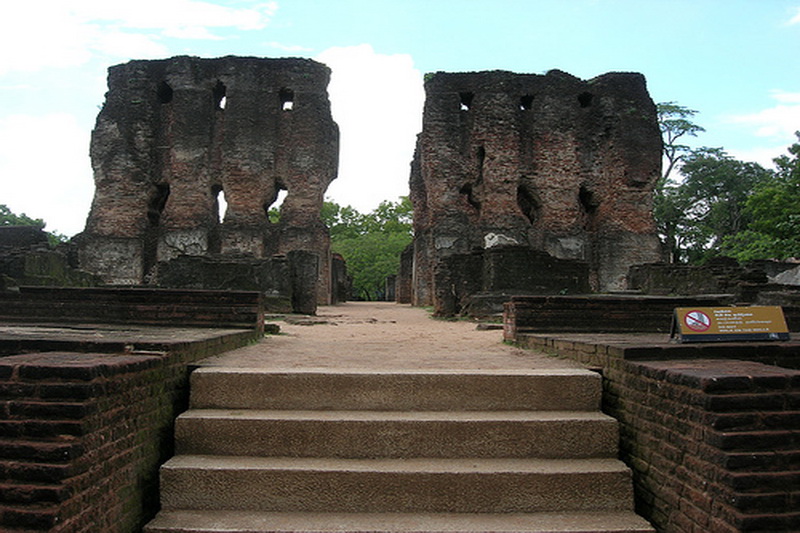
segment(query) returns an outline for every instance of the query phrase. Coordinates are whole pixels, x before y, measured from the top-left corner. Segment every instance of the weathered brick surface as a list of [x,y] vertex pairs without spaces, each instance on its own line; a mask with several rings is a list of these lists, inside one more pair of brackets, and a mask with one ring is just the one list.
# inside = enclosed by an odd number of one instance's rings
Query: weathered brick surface
[[559,259],[541,251],[517,245],[511,246],[497,246],[484,250],[476,250],[468,254],[454,254],[442,257],[434,270],[435,292],[434,313],[439,316],[465,314],[476,318],[502,314],[504,302],[511,298],[511,294],[586,294],[590,292],[588,264],[583,261]]
[[673,312],[676,307],[721,305],[721,297],[673,297],[659,296],[585,295],[583,296],[511,296],[504,305],[504,338],[510,341],[516,339],[518,335],[527,332],[582,332],[603,333],[634,332],[656,332],[669,333]]
[[504,244],[518,244],[562,258],[588,261],[594,289],[624,289],[628,266],[659,260],[659,248],[652,215],[652,189],[660,171],[661,139],[654,105],[647,92],[644,77],[633,73],[610,73],[585,81],[556,70],[540,75],[493,71],[466,73],[435,73],[425,81],[426,99],[422,128],[411,170],[410,197],[414,206],[415,246],[414,304],[431,305],[437,296],[434,270],[441,257]]
[[[263,332],[263,297],[259,292],[128,288],[84,288],[22,287],[19,292],[0,293],[0,320],[4,322],[112,324],[167,326],[193,326],[217,328],[248,328]],[[60,368],[57,372],[69,372],[67,368]],[[77,368],[70,371],[80,372]]]
[[[216,254],[265,258],[295,250],[311,251],[319,255],[320,267],[316,294],[324,304],[330,301],[330,236],[319,215],[325,191],[338,172],[338,129],[332,118],[327,92],[330,70],[324,65],[308,59],[274,59],[235,57],[208,59],[184,56],[152,61],[134,61],[109,68],[108,93],[92,134],[91,152],[96,189],[85,231],[78,237],[80,266],[112,284],[139,285],[152,275],[155,264],[181,255],[204,256]],[[266,213],[282,190],[287,191],[278,225],[271,223]],[[224,194],[228,211],[220,213],[220,194]]]
[[621,455],[634,472],[637,511],[647,518],[663,533],[728,532],[794,532],[800,530],[800,400],[800,371],[749,361],[725,359],[687,359],[647,361],[625,359],[603,343],[557,342],[552,338],[522,335],[521,339],[535,347],[575,359],[601,370],[604,377],[603,409],[620,421]]
[[188,395],[188,363],[226,348],[221,344],[176,345],[171,352],[139,354],[109,354],[54,352],[0,357],[0,493],[0,531],[28,530],[61,533],[136,533],[158,510],[157,474],[159,465],[171,455],[174,417],[186,406]]

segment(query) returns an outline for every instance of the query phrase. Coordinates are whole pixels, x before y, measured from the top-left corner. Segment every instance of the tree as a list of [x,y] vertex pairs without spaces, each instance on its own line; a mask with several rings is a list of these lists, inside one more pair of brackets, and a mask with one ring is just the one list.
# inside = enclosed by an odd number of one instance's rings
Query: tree
[[372,213],[362,214],[350,206],[340,206],[334,202],[326,201],[323,206],[322,215],[323,220],[329,228],[331,235],[332,251],[341,254],[345,259],[349,273],[353,278],[353,288],[355,296],[367,300],[373,300],[382,297],[386,276],[398,272],[400,253],[412,241],[412,207],[408,197],[401,197],[398,202],[384,201]]
[[[23,213],[18,215],[14,213],[4,204],[0,204],[0,226],[33,226],[43,230],[46,224],[42,219],[33,219]],[[51,246],[55,246],[68,240],[67,237],[56,232],[45,232]]]
[[[724,243],[726,253],[741,260],[774,258],[783,259],[800,256],[800,142],[796,142],[788,148],[789,156],[783,155],[774,160],[777,170],[770,179],[760,182],[747,200],[744,210],[748,218],[747,228],[739,234],[728,237]],[[800,132],[796,132],[796,137],[800,140]]]
[[692,152],[691,147],[681,144],[677,144],[678,139],[685,136],[696,136],[700,131],[704,133],[705,129],[689,120],[698,112],[673,102],[663,102],[657,104],[658,121],[662,135],[663,147],[663,154],[667,161],[667,165],[662,174],[662,178],[666,181],[679,164]]
[[14,213],[4,204],[0,204],[0,226],[35,226],[43,229],[46,225],[44,221],[40,219],[33,219],[24,214],[25,213],[18,215]]
[[659,125],[662,135],[662,151],[666,164],[654,191],[654,216],[661,240],[670,262],[676,262],[681,258],[686,239],[683,229],[689,226],[685,215],[687,210],[686,199],[680,195],[680,184],[670,176],[692,152],[691,148],[676,141],[685,136],[696,136],[705,129],[689,120],[698,112],[672,102],[657,103],[657,110]]
[[753,213],[745,208],[754,189],[772,180],[773,173],[756,163],[739,161],[731,157],[719,148],[702,148],[685,155],[681,169],[684,179],[676,193],[676,206],[683,210],[681,226],[677,230],[682,240],[681,245],[689,262],[696,262],[723,253],[725,247],[724,243],[744,230],[752,221]]

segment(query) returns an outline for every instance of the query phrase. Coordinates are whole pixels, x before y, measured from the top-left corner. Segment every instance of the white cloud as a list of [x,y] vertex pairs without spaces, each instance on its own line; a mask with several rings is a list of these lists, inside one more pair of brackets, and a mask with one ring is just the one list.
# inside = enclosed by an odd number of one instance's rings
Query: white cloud
[[794,138],[794,132],[800,129],[800,93],[794,93],[776,90],[771,92],[772,98],[777,101],[776,105],[753,113],[728,116],[725,122],[744,125],[754,129],[753,133],[757,136],[784,140],[789,144]]
[[741,161],[754,162],[759,164],[765,168],[775,168],[773,160],[777,157],[786,152],[786,145],[779,145],[781,146],[746,149],[732,149],[728,151],[729,155],[736,159]]
[[198,0],[140,0],[133,2],[110,0],[29,0],[16,3],[13,8],[5,10],[0,21],[0,47],[7,52],[0,56],[0,74],[17,71],[34,71],[49,67],[70,67],[84,64],[96,55],[129,58],[147,58],[167,55],[167,49],[161,41],[165,37],[183,39],[220,39],[213,30],[230,29],[245,31],[264,29],[279,7],[277,2],[251,2],[249,7],[228,7]]
[[800,24],[800,7],[796,7],[798,8],[794,8],[795,13],[794,16],[790,19],[788,23],[789,25]]
[[796,104],[800,104],[800,93],[792,93],[779,90],[772,90],[771,94],[773,98],[782,103]]
[[416,134],[420,132],[424,95],[422,73],[414,67],[412,57],[406,54],[387,55],[376,53],[368,43],[357,46],[329,48],[315,58],[333,69],[329,91],[334,117],[341,130],[339,176],[329,189],[330,196],[338,203],[351,205],[363,213],[372,210],[383,200],[395,200],[398,196],[408,194],[409,165],[413,156]]
[[82,230],[89,209],[94,188],[89,160],[89,132],[72,115],[62,113],[44,116],[12,115],[0,118],[0,175],[3,185],[3,193],[1,203],[6,204],[14,213],[24,213],[33,218],[40,218],[47,222],[46,230],[55,231],[71,236]]

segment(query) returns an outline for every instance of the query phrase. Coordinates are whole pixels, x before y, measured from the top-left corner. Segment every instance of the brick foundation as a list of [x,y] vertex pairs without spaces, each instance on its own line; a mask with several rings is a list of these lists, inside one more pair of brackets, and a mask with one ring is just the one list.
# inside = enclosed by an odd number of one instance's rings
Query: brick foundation
[[[583,342],[524,334],[519,337],[520,344],[554,352],[600,369],[604,377],[603,409],[620,421],[622,458],[633,468],[637,511],[653,523],[660,533],[714,532],[718,533],[762,531],[785,532],[800,531],[800,371],[752,361],[723,359],[631,360],[626,355],[646,357],[644,345],[629,353],[599,340]],[[782,362],[800,367],[797,343],[781,351],[776,343],[773,353],[783,352]],[[739,357],[761,358],[758,347],[740,346],[729,351]],[[669,357],[669,349],[658,347],[651,350],[651,357]]]
[[[94,532],[137,532],[158,510],[158,466],[173,454],[173,419],[186,408],[188,393],[188,365],[193,361],[232,347],[221,343],[182,346],[170,352],[136,352],[118,355],[62,352],[36,353],[0,358],[0,453],[0,531],[32,530],[63,533]],[[230,342],[241,344],[240,339],[231,338]]]

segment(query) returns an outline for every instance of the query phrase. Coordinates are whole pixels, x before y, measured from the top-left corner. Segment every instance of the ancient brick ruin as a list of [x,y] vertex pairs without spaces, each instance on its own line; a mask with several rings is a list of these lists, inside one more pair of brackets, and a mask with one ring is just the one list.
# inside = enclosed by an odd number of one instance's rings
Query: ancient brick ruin
[[[97,188],[85,230],[79,237],[81,266],[110,284],[137,285],[158,277],[157,265],[183,255],[213,257],[223,262],[242,257],[260,259],[295,251],[311,252],[316,260],[316,302],[331,302],[331,259],[329,235],[319,216],[324,193],[338,171],[338,129],[331,115],[327,91],[329,68],[310,59],[212,58],[177,57],[158,61],[135,61],[109,68],[109,90],[92,136],[91,155]],[[287,191],[278,223],[271,223],[267,214],[282,189]],[[227,202],[227,211],[220,214],[220,195]]]
[[[413,303],[426,306],[437,301],[436,271],[442,258],[497,246],[514,245],[544,251],[557,258],[588,262],[591,289],[605,291],[624,289],[629,266],[659,260],[659,246],[652,214],[652,189],[660,173],[661,139],[654,105],[647,92],[644,77],[634,73],[609,73],[586,82],[558,70],[539,75],[493,71],[470,73],[435,73],[426,79],[426,104],[410,181],[415,230],[413,285]],[[566,288],[550,287],[555,293]]]

